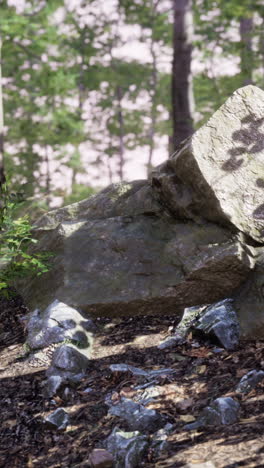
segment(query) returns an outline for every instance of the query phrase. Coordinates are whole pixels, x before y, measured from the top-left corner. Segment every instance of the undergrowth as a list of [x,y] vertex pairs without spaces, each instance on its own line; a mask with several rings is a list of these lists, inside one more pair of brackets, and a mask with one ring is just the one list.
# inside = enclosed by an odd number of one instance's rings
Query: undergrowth
[[21,217],[16,217],[15,212],[20,201],[19,195],[9,193],[7,185],[6,184],[1,187],[0,216],[0,294],[7,296],[10,294],[10,287],[16,278],[34,274],[41,275],[49,270],[48,261],[50,254],[33,252],[32,254],[30,247],[38,241],[32,236],[32,226],[29,217],[25,215]]

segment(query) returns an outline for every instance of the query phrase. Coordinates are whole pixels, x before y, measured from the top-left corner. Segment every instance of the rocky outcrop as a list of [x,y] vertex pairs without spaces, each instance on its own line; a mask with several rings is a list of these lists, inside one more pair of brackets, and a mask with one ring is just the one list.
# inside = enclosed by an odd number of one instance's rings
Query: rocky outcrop
[[[145,314],[180,314],[184,307],[202,303],[211,303],[230,295],[246,278],[254,262],[250,249],[242,245],[238,237],[225,228],[206,221],[199,225],[191,221],[185,222],[177,220],[164,211],[163,207],[153,199],[151,187],[145,182],[135,182],[124,187],[119,185],[111,187],[85,203],[85,213],[93,212],[92,219],[84,219],[80,216],[70,220],[71,207],[66,217],[64,208],[50,213],[40,223],[36,233],[39,240],[38,249],[53,252],[51,269],[45,276],[28,279],[24,283],[22,289],[24,298],[31,307],[46,308],[53,300],[54,296],[60,301],[91,315],[107,315],[111,316]],[[66,220],[62,222],[61,218],[65,214]],[[78,212],[79,208],[75,207],[73,211]]]
[[[37,223],[35,234],[39,241],[36,249],[52,253],[50,270],[44,276],[21,280],[18,288],[30,307],[43,309],[49,306],[55,297],[60,301],[81,311],[84,315],[103,316],[114,316],[144,314],[174,314],[179,320],[184,308],[199,305],[208,305],[228,297],[235,297],[235,308],[238,312],[242,336],[252,337],[253,329],[263,314],[263,294],[259,303],[258,295],[264,282],[263,260],[259,260],[264,231],[264,142],[264,92],[253,86],[248,86],[235,92],[201,129],[183,143],[168,161],[154,171],[149,181],[139,181],[112,185],[90,199],[48,213]],[[258,319],[251,318],[256,307]],[[257,285],[257,294],[252,286]],[[257,265],[253,273],[256,259]]]

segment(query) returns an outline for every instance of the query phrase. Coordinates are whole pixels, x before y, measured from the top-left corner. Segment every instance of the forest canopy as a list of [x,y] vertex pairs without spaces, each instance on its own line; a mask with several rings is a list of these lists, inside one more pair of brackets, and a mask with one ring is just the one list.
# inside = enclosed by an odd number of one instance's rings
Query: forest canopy
[[69,203],[89,196],[97,189],[108,183],[145,176],[157,162],[164,160],[175,148],[179,142],[206,121],[235,89],[249,83],[264,87],[264,6],[261,0],[159,0],[41,0],[6,0],[1,3],[1,52],[3,116],[0,147],[2,172],[8,179],[10,189],[48,208],[56,203]]

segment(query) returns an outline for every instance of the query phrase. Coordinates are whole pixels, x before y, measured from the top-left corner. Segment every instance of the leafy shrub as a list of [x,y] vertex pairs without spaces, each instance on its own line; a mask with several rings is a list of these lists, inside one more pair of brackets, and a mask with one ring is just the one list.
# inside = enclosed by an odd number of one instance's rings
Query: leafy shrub
[[19,200],[19,196],[13,194],[9,194],[6,186],[2,186],[1,191],[0,220],[0,293],[8,296],[8,289],[11,285],[13,280],[22,276],[34,274],[40,275],[48,271],[48,266],[47,261],[50,254],[28,253],[30,245],[37,243],[37,240],[32,237],[32,227],[28,216],[26,215],[16,219],[14,214]]

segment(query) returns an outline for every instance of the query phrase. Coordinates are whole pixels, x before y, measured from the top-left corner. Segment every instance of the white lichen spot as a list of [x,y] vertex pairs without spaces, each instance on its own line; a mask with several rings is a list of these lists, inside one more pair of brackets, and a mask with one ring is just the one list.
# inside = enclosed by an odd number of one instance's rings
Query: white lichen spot
[[132,185],[128,183],[115,183],[113,189],[114,187],[115,192],[110,197],[112,201],[117,201],[119,197],[123,196],[123,195],[131,189]]

